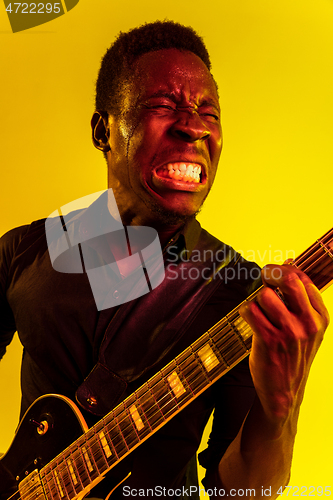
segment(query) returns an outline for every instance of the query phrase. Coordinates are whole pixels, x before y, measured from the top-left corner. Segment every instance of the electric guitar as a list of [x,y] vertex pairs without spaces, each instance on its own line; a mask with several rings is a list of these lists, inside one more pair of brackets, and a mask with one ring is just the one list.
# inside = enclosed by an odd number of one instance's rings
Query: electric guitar
[[[27,411],[20,424],[11,447],[0,461],[16,479],[16,491],[10,500],[80,500],[96,485],[122,460],[211,385],[249,354],[251,348],[252,330],[240,316],[237,307],[232,311],[97,423],[89,429],[75,404],[67,398],[59,395],[45,395],[36,400]],[[333,281],[333,228],[293,261],[292,265],[305,272],[320,290],[324,291]],[[245,300],[255,299],[258,290]]]

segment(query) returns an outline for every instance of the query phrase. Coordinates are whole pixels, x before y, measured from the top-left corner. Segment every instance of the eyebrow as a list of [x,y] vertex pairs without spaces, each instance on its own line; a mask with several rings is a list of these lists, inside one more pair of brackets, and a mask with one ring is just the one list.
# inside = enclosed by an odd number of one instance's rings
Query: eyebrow
[[157,97],[163,97],[171,99],[176,99],[176,94],[173,92],[168,92],[160,90],[151,94],[146,98],[149,99]]
[[[147,100],[154,98],[162,97],[167,98],[174,101],[177,100],[177,95],[173,92],[168,92],[160,90],[159,90],[147,96]],[[214,99],[208,97],[202,100],[200,106],[198,107],[206,106],[210,106],[214,107],[217,111],[221,111],[219,107],[216,103]]]

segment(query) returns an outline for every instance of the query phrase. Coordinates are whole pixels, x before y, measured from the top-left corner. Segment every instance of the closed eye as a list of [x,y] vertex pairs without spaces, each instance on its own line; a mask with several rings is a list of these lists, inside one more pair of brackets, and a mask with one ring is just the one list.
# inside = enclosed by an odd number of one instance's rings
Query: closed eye
[[171,111],[175,111],[175,107],[174,107],[170,105],[162,104],[150,105],[146,105],[145,103],[144,107],[148,109],[154,109],[158,110],[159,109],[163,109]]
[[200,116],[209,117],[213,118],[215,122],[216,121],[219,121],[219,116],[217,114],[209,113],[200,113]]
[[159,105],[152,106],[150,107],[154,109],[158,108],[162,108],[170,110],[174,110],[176,109],[171,106],[167,105],[161,105],[163,104]]

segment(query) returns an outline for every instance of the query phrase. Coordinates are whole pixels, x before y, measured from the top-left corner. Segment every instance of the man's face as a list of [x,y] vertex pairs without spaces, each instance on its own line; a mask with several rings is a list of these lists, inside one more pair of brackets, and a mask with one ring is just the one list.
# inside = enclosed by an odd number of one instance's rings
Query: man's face
[[207,68],[200,58],[190,52],[182,52],[175,49],[167,49],[145,54],[136,61],[133,80],[124,88],[122,107],[119,117],[109,116],[110,148],[108,155],[108,168],[109,186],[113,189],[124,224],[139,223],[164,224],[183,220],[197,212],[209,192],[215,176],[222,146],[219,103],[215,84]]

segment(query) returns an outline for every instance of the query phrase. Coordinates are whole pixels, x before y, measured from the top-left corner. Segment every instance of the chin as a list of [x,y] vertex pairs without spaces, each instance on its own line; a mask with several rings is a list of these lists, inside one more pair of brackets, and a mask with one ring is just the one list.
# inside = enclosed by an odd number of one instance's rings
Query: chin
[[152,210],[158,217],[161,223],[164,225],[170,226],[184,224],[191,219],[195,218],[200,211],[200,209],[194,212],[190,213],[186,212],[186,213],[168,209],[156,203],[152,208]]

